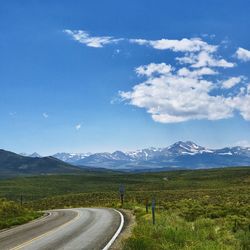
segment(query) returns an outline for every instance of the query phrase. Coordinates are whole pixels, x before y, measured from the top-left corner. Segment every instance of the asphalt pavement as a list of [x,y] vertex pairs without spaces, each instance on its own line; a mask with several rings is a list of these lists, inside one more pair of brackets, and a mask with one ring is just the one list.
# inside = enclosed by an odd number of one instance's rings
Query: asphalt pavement
[[71,250],[80,250],[84,249],[93,250],[108,249],[120,232],[123,225],[123,217],[121,213],[113,209],[103,208],[76,208],[74,209],[64,209],[47,211],[48,215],[42,218],[26,224],[7,230],[0,232],[0,249],[3,250]]

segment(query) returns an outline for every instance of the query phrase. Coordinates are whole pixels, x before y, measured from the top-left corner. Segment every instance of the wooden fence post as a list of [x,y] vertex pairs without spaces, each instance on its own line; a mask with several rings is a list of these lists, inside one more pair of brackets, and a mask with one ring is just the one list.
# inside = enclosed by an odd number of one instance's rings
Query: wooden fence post
[[155,225],[155,200],[153,197],[152,202],[152,206],[151,204],[152,210],[152,217],[153,225]]

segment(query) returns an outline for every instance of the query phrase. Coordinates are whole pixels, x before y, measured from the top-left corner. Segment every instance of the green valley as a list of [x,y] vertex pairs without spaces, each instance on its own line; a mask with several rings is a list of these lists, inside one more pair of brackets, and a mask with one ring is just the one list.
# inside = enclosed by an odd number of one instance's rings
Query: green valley
[[[32,209],[36,211],[48,209],[85,206],[113,207],[117,208],[121,207],[119,197],[119,187],[122,183],[125,187],[125,199],[124,208],[132,210],[137,219],[137,225],[134,229],[131,238],[123,243],[124,249],[249,249],[250,219],[250,168],[233,168],[198,170],[192,171],[188,170],[153,173],[142,173],[138,174],[113,172],[84,172],[77,174],[47,175],[11,178],[0,181],[0,196],[20,203],[20,195],[23,196],[24,205],[26,209]],[[156,201],[156,225],[152,225],[150,209],[148,215],[145,211],[145,203],[147,199],[150,204],[153,197]]]

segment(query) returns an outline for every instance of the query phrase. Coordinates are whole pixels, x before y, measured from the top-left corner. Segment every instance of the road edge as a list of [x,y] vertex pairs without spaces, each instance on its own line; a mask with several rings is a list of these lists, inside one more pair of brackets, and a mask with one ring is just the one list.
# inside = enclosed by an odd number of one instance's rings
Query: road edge
[[124,217],[124,226],[121,233],[119,235],[116,240],[112,245],[109,250],[119,250],[123,249],[125,243],[132,235],[134,228],[136,225],[136,219],[134,214],[132,210],[128,209],[119,209],[120,213],[121,211]]
[[123,228],[124,224],[124,218],[123,214],[119,211],[115,209],[112,210],[116,211],[120,216],[121,222],[119,227],[118,229],[111,239],[102,250],[108,250],[114,242],[121,232]]

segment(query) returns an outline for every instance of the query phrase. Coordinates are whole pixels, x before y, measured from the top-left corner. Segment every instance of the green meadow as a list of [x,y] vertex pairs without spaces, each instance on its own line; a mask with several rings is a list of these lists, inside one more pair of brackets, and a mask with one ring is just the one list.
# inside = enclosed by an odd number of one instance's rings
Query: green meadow
[[[68,207],[93,206],[121,207],[119,196],[119,187],[122,183],[125,187],[125,199],[124,208],[132,210],[136,217],[137,225],[133,230],[132,235],[129,239],[123,242],[123,249],[250,249],[250,168],[231,168],[188,171],[173,171],[169,172],[133,174],[110,172],[90,172],[74,175],[53,175],[35,176],[5,179],[0,181],[0,197],[10,200],[20,208],[20,196],[23,196],[23,208],[27,211],[36,211],[48,209]],[[150,204],[153,197],[156,201],[156,225],[152,224]],[[146,199],[149,204],[149,213],[145,211]]]
[[8,201],[5,199],[0,199],[0,230],[5,228],[9,228],[9,227],[22,224],[28,222],[41,216],[44,213],[38,212],[37,212],[32,209],[25,208],[19,204],[13,201]]

